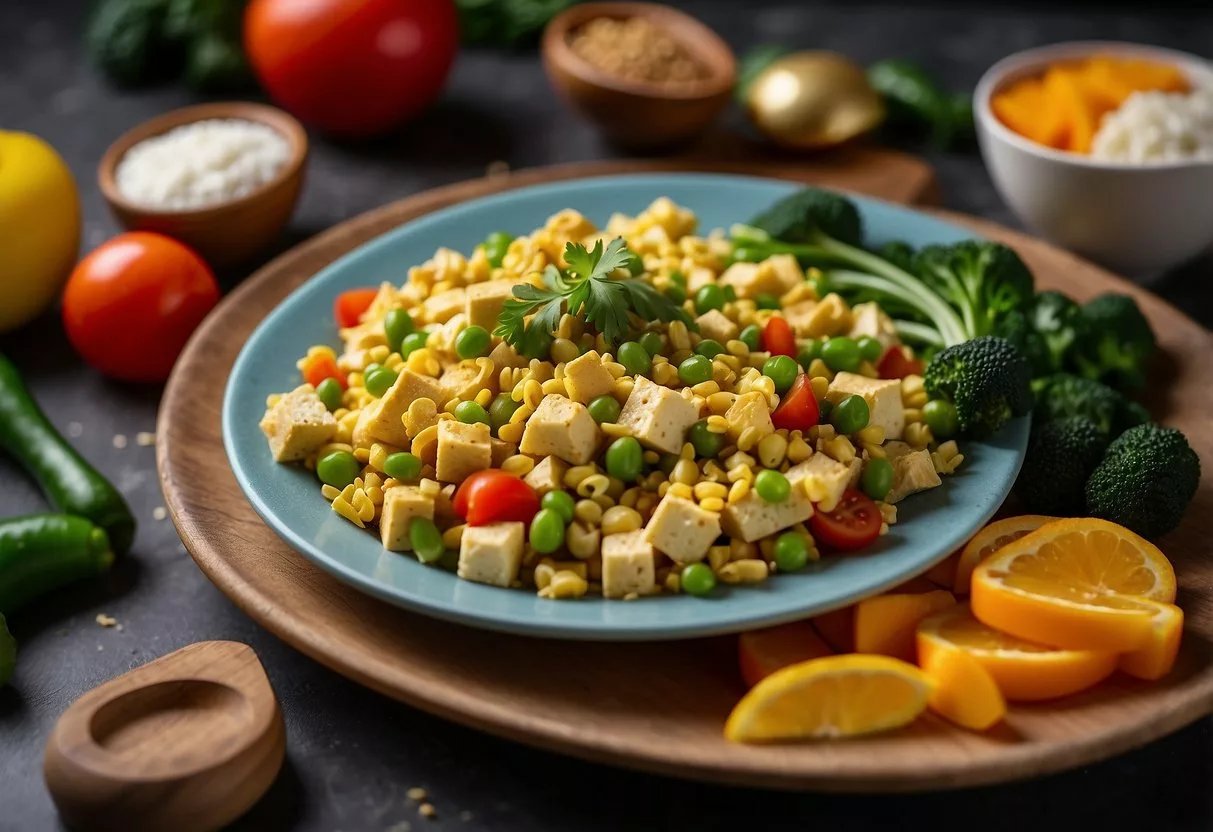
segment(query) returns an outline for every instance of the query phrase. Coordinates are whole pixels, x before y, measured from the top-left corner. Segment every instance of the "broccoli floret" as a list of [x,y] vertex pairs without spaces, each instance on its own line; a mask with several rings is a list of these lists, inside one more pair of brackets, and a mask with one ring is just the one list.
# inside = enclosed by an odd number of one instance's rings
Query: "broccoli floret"
[[914,258],[916,254],[915,249],[907,243],[897,240],[886,243],[876,251],[883,259],[908,272],[912,271]]
[[1118,436],[1130,428],[1150,422],[1151,418],[1147,409],[1138,402],[1125,398],[1115,417],[1113,423],[1113,437]]
[[752,220],[750,225],[761,230],[776,240],[791,243],[824,243],[823,236],[850,246],[861,246],[863,237],[862,222],[855,204],[840,194],[816,188],[805,188],[780,200]]
[[943,398],[955,404],[962,433],[979,439],[995,434],[1012,418],[1026,415],[1032,409],[1031,367],[1024,355],[1012,344],[1004,339],[992,336],[985,336],[943,349],[928,365],[924,378],[926,389],[931,398]]
[[958,311],[970,338],[994,333],[998,321],[1009,312],[1029,309],[1035,287],[1033,275],[1015,252],[1002,244],[986,241],[970,240],[951,245],[933,245],[923,248],[914,259],[914,273]]
[[1111,443],[1102,461],[1089,478],[1085,491],[1087,512],[1092,516],[1115,522],[1147,538],[1156,538],[1176,528],[1196,492],[1200,477],[1200,460],[1180,431],[1159,426],[1151,423],[1132,427]]
[[1032,302],[1030,320],[1032,327],[1039,335],[1046,349],[1047,364],[1038,370],[1038,375],[1058,372],[1068,365],[1072,351],[1082,336],[1085,324],[1080,307],[1066,295],[1056,291],[1045,291],[1037,294]]
[[1085,486],[1091,474],[1099,464],[1108,445],[1107,433],[1083,417],[1066,417],[1059,420],[1033,424],[1026,456],[1014,489],[1031,512],[1062,517],[1082,515],[1085,505]]
[[1081,307],[1081,318],[1084,329],[1081,339],[1077,341],[1072,359],[1077,374],[1100,381],[1122,390],[1137,389],[1144,385],[1146,368],[1156,349],[1155,336],[1149,324],[1133,299],[1128,295],[1104,294],[1093,299]]
[[1119,434],[1118,426],[1127,427],[1147,420],[1134,421],[1128,413],[1129,403],[1120,393],[1098,382],[1064,373],[1034,379],[1032,386],[1036,401],[1034,417],[1039,423],[1072,417],[1080,417],[1092,422],[1109,440]]
[[123,86],[139,86],[166,80],[176,76],[180,68],[180,56],[168,41],[164,30],[169,0],[104,0],[94,8],[87,25],[86,42],[92,59],[113,83]]
[[1051,362],[1048,355],[1048,350],[1041,335],[1032,327],[1027,315],[1023,311],[1016,309],[1004,314],[998,321],[992,334],[1007,340],[1017,347],[1029,361],[1033,371],[1033,375],[1037,376],[1050,371]]

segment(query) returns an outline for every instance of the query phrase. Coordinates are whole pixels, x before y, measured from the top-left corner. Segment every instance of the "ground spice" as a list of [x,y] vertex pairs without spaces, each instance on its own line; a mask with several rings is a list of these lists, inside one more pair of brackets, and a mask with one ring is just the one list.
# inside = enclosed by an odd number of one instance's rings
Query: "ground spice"
[[689,51],[666,31],[644,18],[638,17],[620,19],[601,17],[592,20],[574,30],[570,37],[570,46],[574,53],[600,70],[627,80],[663,84],[678,84],[703,79],[707,74],[705,67],[691,55]]

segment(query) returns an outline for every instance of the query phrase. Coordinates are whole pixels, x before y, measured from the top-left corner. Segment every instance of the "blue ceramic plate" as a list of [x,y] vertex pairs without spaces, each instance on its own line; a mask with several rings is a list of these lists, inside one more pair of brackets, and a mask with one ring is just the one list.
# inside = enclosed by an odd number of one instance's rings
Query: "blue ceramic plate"
[[[416,612],[478,627],[555,638],[607,640],[656,640],[720,634],[789,621],[849,604],[919,574],[952,552],[988,520],[1007,496],[1020,466],[1027,438],[1027,420],[1018,420],[990,443],[963,443],[966,463],[943,487],[909,498],[899,505],[899,523],[868,554],[818,563],[811,571],[781,576],[756,586],[718,589],[713,597],[669,596],[626,602],[601,600],[555,601],[540,599],[532,592],[479,585],[383,549],[377,537],[351,525],[329,509],[311,472],[274,463],[258,426],[267,395],[291,389],[300,382],[294,361],[312,344],[339,344],[331,311],[334,297],[344,289],[403,281],[410,266],[427,260],[439,245],[467,252],[494,229],[526,234],[558,210],[571,206],[602,225],[612,212],[636,213],[662,194],[696,211],[703,231],[746,219],[797,188],[786,182],[725,175],[663,174],[590,179],[519,189],[436,212],[389,232],[335,262],[287,298],[255,331],[239,355],[228,382],[223,409],[223,440],[236,477],[255,510],[283,539],[322,569],[367,593]],[[915,245],[952,242],[972,236],[970,232],[913,211],[857,198],[871,243],[901,238]]]

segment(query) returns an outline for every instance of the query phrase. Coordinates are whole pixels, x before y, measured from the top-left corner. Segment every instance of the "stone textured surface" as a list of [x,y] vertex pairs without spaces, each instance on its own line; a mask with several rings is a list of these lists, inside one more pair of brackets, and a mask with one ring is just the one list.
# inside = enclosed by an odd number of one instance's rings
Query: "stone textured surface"
[[[181,546],[170,523],[153,516],[161,502],[152,449],[135,444],[136,433],[154,430],[159,389],[112,385],[79,364],[53,318],[1,340],[61,431],[79,425],[78,447],[126,493],[142,524],[134,552],[106,583],[64,591],[12,623],[22,652],[14,685],[0,694],[0,831],[60,828],[41,780],[41,746],[57,715],[80,693],[134,666],[197,640],[226,637],[255,647],[283,703],[289,736],[288,765],[270,793],[236,828],[252,830],[602,830],[656,828],[866,829],[906,822],[998,830],[1104,824],[1107,828],[1208,829],[1213,822],[1213,763],[1208,722],[1099,766],[1030,783],[937,795],[882,797],[788,795],[682,783],[572,761],[476,734],[391,702],[329,672],[259,629],[205,580]],[[283,248],[361,211],[431,186],[480,175],[496,159],[517,167],[615,156],[588,127],[564,113],[532,54],[464,53],[444,97],[428,114],[391,137],[351,147],[316,140],[304,196]],[[958,90],[973,84],[987,64],[1016,49],[1070,38],[1125,38],[1201,52],[1213,39],[1213,17],[1200,12],[1070,7],[1042,3],[978,10],[974,4],[696,1],[679,3],[721,32],[739,49],[767,41],[837,49],[865,61],[896,54],[919,58]],[[24,129],[46,137],[66,158],[78,179],[84,201],[86,250],[117,231],[95,187],[95,163],[120,132],[157,112],[190,102],[188,94],[171,88],[121,95],[103,86],[78,49],[84,4],[75,0],[0,0],[0,129]],[[975,155],[935,156],[946,206],[1013,224]],[[1154,282],[1156,290],[1209,325],[1213,322],[1213,265],[1203,260]],[[0,516],[42,510],[38,494],[4,461],[0,459]],[[405,792],[418,785],[427,788],[438,817],[426,821]],[[114,615],[123,629],[98,627],[97,613]],[[114,446],[118,433],[129,439],[125,449]]]

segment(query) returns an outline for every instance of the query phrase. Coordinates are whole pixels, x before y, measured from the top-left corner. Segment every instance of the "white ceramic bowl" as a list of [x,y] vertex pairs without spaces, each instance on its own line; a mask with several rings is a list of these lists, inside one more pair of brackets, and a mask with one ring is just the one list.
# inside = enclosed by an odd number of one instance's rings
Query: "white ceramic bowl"
[[1000,195],[1024,223],[1057,244],[1123,273],[1141,276],[1157,273],[1192,258],[1213,244],[1213,162],[1181,162],[1131,166],[1092,160],[1086,156],[1050,149],[1015,133],[999,121],[990,108],[990,98],[1018,78],[1040,74],[1049,64],[1101,54],[1149,59],[1178,66],[1194,84],[1213,85],[1213,69],[1208,62],[1192,55],[1168,49],[1124,43],[1091,41],[1054,44],[1017,53],[996,63],[981,77],[974,95],[974,111],[982,156]]

